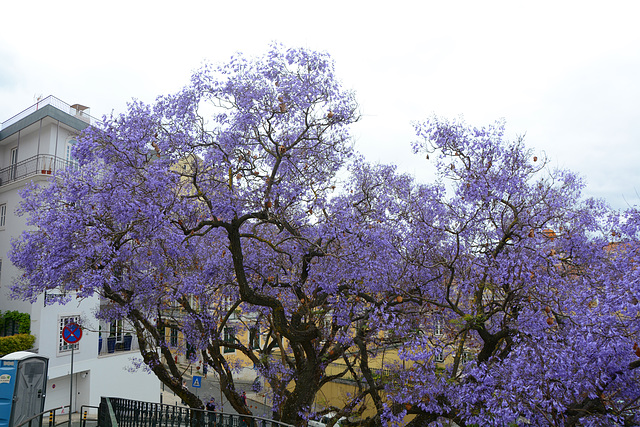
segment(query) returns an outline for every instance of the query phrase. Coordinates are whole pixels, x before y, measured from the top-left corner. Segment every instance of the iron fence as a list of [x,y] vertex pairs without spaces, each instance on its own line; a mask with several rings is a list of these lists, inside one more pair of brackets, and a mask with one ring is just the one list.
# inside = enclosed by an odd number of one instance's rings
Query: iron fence
[[100,427],[210,427],[294,427],[291,425],[277,421],[254,416],[223,413],[170,405],[116,398],[103,397],[101,401],[98,418]]

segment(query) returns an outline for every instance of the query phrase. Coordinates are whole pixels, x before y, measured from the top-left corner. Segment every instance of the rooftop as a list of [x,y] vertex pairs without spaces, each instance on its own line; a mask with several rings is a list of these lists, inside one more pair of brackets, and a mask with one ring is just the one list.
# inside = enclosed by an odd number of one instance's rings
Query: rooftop
[[[24,128],[31,123],[20,123],[26,121],[32,122],[28,119],[38,120],[40,115],[35,115],[32,113],[40,112],[45,113],[54,111],[52,107],[78,121],[73,127],[80,129],[90,125],[94,125],[99,121],[91,116],[89,107],[79,104],[70,105],[59,99],[51,95],[47,97],[39,100],[31,106],[0,124],[0,140],[14,133],[13,127],[16,133],[18,129]],[[48,115],[54,116],[57,114],[53,113]]]

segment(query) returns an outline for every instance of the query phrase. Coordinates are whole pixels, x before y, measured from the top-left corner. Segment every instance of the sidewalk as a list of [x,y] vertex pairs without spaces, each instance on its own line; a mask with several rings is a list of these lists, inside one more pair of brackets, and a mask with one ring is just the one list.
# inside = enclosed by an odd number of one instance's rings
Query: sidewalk
[[[71,427],[83,427],[83,419],[84,415],[80,413],[76,412],[71,414]],[[66,413],[64,414],[57,414],[55,418],[55,426],[65,427],[69,425],[69,417]],[[87,414],[85,426],[88,427],[93,427],[97,426],[97,414]],[[49,421],[48,416],[43,417],[42,426],[49,426]]]
[[[265,397],[265,392],[256,393],[252,388],[253,384],[253,381],[234,380],[234,383],[238,389],[246,392],[247,404],[251,410],[259,409],[258,408],[257,404],[271,406],[271,403],[269,399]],[[180,398],[172,391],[165,387],[163,392],[161,387],[162,403],[175,406],[186,407],[186,405],[182,403]],[[185,371],[184,378],[187,383],[187,387],[191,390],[194,390],[191,386],[193,375],[201,376],[204,380],[204,375],[200,372],[193,369],[193,371],[189,365],[181,364],[179,366],[181,371]],[[215,373],[209,373],[208,380],[212,380],[220,386]],[[200,396],[204,404],[208,398],[207,396]],[[235,413],[237,412],[231,409],[230,413]]]
[[[181,399],[171,391],[167,389],[161,391],[162,399],[162,403],[164,404],[176,406],[187,407],[181,401]],[[253,392],[247,394],[247,402],[251,410],[257,404],[264,404],[265,400],[264,394],[260,394]],[[206,403],[206,397],[200,396],[204,403]],[[267,400],[267,405],[271,404]]]

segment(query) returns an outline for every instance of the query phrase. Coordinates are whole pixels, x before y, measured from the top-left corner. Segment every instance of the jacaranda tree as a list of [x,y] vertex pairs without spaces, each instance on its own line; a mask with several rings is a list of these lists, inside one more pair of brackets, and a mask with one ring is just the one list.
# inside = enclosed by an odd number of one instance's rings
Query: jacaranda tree
[[[134,101],[126,112],[84,132],[74,152],[80,167],[58,174],[49,186],[27,188],[21,209],[33,227],[16,241],[10,259],[25,272],[14,288],[23,298],[32,299],[47,289],[58,288],[80,298],[98,293],[105,299],[98,316],[106,320],[127,319],[136,332],[143,361],[158,378],[192,407],[202,408],[202,401],[187,389],[173,353],[188,353],[215,370],[225,396],[239,413],[250,414],[235,384],[237,368],[224,355],[230,348],[245,355],[270,385],[276,417],[302,426],[313,413],[314,398],[323,385],[348,374],[357,389],[335,416],[360,415],[363,424],[430,424],[452,419],[459,425],[595,425],[632,422],[638,407],[638,321],[637,214],[615,215],[599,202],[581,198],[582,182],[571,172],[549,168],[545,158],[527,149],[521,141],[507,142],[501,125],[479,129],[435,119],[415,126],[420,140],[415,146],[438,170],[436,184],[420,184],[390,166],[369,164],[353,153],[348,128],[359,117],[354,97],[336,82],[332,61],[326,54],[274,45],[264,57],[252,59],[239,55],[222,67],[202,67],[180,93],[159,98],[152,106]],[[405,364],[390,366],[383,376],[370,361],[380,349],[391,345]],[[163,333],[167,325],[179,329],[185,340],[172,344]],[[237,339],[242,333],[263,335],[260,341]],[[366,407],[373,408],[373,415],[363,416]]]
[[[631,215],[616,216],[600,202],[581,198],[582,181],[570,171],[549,169],[545,157],[526,148],[520,140],[506,142],[502,123],[479,129],[435,118],[415,126],[419,139],[414,148],[436,164],[439,183],[415,190],[415,196],[405,200],[406,239],[397,246],[405,264],[404,304],[418,314],[414,323],[421,325],[402,351],[402,358],[412,366],[400,372],[387,390],[394,404],[388,415],[400,421],[406,414],[416,414],[413,425],[424,425],[448,418],[460,425],[588,425],[637,424],[640,393],[639,379],[638,318],[637,220]],[[407,324],[401,315],[395,322]]]
[[[203,407],[199,398],[187,389],[162,329],[169,324],[179,328],[196,357],[216,370],[227,398],[239,413],[250,413],[234,384],[235,368],[224,357],[225,348],[245,353],[272,386],[277,413],[285,421],[298,422],[309,413],[317,390],[332,378],[322,375],[327,364],[343,356],[353,339],[349,328],[362,311],[342,312],[351,303],[337,293],[338,286],[349,287],[352,279],[338,267],[351,249],[341,241],[329,206],[337,184],[335,176],[353,153],[347,126],[359,118],[353,94],[342,89],[333,74],[333,63],[326,54],[275,46],[263,57],[255,60],[239,56],[220,68],[206,67],[194,74],[190,84],[177,94],[160,98],[153,106],[133,103],[126,114],[106,119],[101,127],[89,129],[82,135],[74,153],[81,167],[62,173],[49,187],[27,189],[22,209],[36,230],[25,233],[15,245],[12,260],[26,272],[16,290],[29,299],[47,289],[56,288],[83,296],[99,293],[108,302],[98,315],[107,320],[126,318],[135,328],[143,360],[152,371],[192,407]],[[242,329],[261,331],[266,337],[260,349],[234,338]]]

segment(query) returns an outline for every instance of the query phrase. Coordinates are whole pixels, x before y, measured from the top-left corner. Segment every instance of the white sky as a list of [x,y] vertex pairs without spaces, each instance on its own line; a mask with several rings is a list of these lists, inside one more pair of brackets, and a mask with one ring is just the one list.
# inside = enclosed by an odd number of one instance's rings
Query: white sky
[[16,1],[2,5],[0,17],[0,121],[6,120],[34,103],[34,95],[54,95],[68,103],[89,105],[94,116],[123,111],[132,97],[151,103],[157,95],[178,91],[203,61],[224,62],[236,51],[259,54],[265,51],[271,41],[329,52],[336,61],[337,73],[347,87],[355,89],[363,117],[353,128],[358,148],[369,160],[396,163],[403,170],[424,178],[429,167],[422,156],[413,156],[409,143],[415,139],[410,122],[436,115],[453,118],[462,115],[468,123],[478,127],[505,117],[510,136],[526,134],[526,145],[547,153],[555,165],[578,171],[588,180],[587,194],[604,198],[615,207],[640,204],[640,87],[640,4],[633,1],[539,1],[533,2],[507,1],[315,1],[119,1]]

